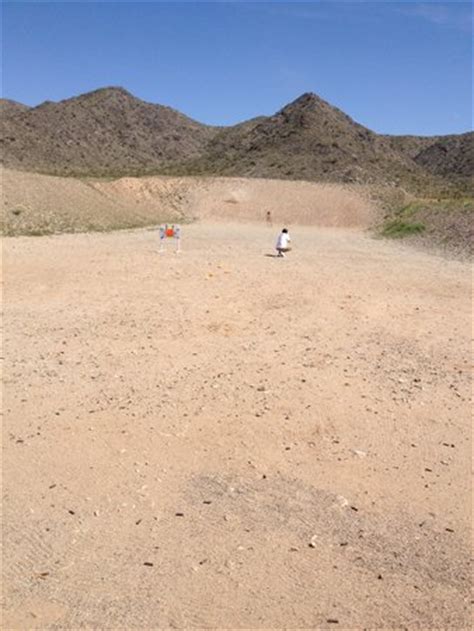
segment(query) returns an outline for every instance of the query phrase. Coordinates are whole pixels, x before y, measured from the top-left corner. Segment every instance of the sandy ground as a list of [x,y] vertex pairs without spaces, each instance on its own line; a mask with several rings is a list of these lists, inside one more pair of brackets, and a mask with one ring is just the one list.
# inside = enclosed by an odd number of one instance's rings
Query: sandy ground
[[470,278],[468,265],[405,249],[346,230],[301,227],[292,229],[294,250],[284,261],[270,257],[276,231],[265,226],[209,223],[185,227],[182,254],[158,254],[155,231],[6,239],[4,243],[5,316],[4,423],[4,629],[311,628],[443,629],[468,628],[470,516]]

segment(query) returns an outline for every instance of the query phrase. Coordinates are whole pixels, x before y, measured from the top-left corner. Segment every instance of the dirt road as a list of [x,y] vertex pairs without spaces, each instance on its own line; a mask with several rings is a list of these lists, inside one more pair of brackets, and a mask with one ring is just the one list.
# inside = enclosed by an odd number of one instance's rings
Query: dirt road
[[291,229],[295,249],[284,261],[270,257],[276,234],[265,226],[221,224],[196,224],[185,228],[182,254],[158,254],[155,231],[8,239],[4,243],[5,316],[4,423],[4,629],[311,628],[467,628],[469,599],[470,473],[470,278],[468,266],[371,239],[360,233],[307,227]]

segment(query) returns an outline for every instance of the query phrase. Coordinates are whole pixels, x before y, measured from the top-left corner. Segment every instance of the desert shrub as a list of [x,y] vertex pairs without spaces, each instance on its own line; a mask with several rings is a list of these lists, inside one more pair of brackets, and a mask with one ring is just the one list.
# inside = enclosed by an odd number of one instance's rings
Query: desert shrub
[[412,223],[407,222],[399,219],[394,220],[390,221],[383,227],[382,234],[387,237],[396,238],[401,238],[423,232],[426,228],[424,224],[420,222]]

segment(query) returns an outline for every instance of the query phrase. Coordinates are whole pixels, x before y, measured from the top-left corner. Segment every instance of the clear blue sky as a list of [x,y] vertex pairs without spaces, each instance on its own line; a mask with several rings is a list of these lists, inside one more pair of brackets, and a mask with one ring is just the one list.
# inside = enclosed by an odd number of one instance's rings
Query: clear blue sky
[[59,100],[108,85],[121,85],[144,100],[171,106],[204,123],[228,125],[262,114],[271,114],[306,91],[314,92],[345,111],[354,119],[380,133],[442,134],[463,132],[472,128],[472,8],[469,2],[335,2],[106,2],[24,2],[19,0],[3,3],[3,96],[33,106],[45,100]]

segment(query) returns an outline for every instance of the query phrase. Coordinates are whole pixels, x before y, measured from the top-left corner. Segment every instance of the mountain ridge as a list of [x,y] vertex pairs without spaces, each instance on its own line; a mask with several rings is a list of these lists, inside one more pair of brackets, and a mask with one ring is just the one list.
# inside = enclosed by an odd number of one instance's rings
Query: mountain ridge
[[2,161],[5,166],[28,171],[77,176],[107,176],[164,173],[241,176],[322,181],[399,184],[410,187],[437,183],[441,186],[457,183],[466,185],[474,171],[474,133],[431,137],[381,135],[363,126],[313,92],[305,92],[272,115],[259,117],[226,127],[205,125],[169,107],[140,100],[121,86],[109,86],[57,102],[47,101],[32,108],[3,98],[0,105]]

